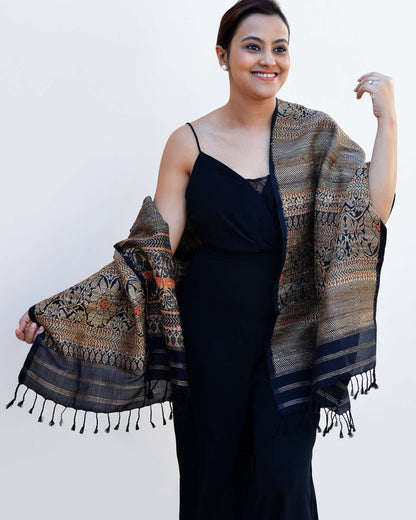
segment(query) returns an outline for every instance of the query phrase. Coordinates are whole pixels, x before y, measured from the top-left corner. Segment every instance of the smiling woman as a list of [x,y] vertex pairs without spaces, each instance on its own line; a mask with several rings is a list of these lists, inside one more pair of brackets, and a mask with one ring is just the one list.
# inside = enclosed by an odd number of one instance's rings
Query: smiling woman
[[[74,410],[72,430],[77,429],[77,411],[82,412],[81,434],[85,431],[87,413],[95,414],[95,433],[99,432],[99,416],[105,413],[106,431],[111,431],[110,413],[117,413],[119,430],[122,412],[126,412],[128,432],[134,411],[138,430],[141,408],[150,407],[150,421],[153,427],[152,405],[160,404],[165,423],[163,403],[171,404],[180,474],[180,520],[317,520],[318,511],[312,472],[312,453],[318,431],[325,435],[338,426],[340,438],[356,431],[349,398],[377,387],[375,372],[376,331],[375,312],[386,239],[386,223],[393,203],[396,178],[396,123],[392,80],[376,71],[360,76],[355,91],[358,99],[368,92],[378,124],[371,166],[359,145],[349,138],[328,114],[275,97],[290,73],[290,27],[278,4],[272,0],[240,0],[222,16],[215,50],[220,67],[228,72],[229,100],[222,106],[176,129],[167,140],[161,159],[154,198],[147,196],[127,238],[116,243],[113,261],[82,282],[32,306],[21,319],[15,336],[32,345],[21,372],[13,401],[22,406],[29,388],[38,395],[44,399],[38,419],[42,422],[46,400],[55,403],[49,424],[54,425],[57,405]],[[21,385],[27,387],[21,399],[17,396]],[[322,409],[325,413],[323,430],[319,427]]]

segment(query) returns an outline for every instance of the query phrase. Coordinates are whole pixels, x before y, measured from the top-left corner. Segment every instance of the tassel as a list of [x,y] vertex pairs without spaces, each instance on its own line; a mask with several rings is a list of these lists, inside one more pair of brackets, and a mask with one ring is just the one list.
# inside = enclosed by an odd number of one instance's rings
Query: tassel
[[96,417],[96,426],[94,432],[94,434],[97,434],[98,432],[98,415],[99,414],[95,413]]
[[354,394],[354,380],[356,380],[356,376],[352,376],[350,381],[351,385],[351,390],[350,395],[353,396]]
[[44,407],[46,402],[46,398],[44,398],[44,400],[41,410],[38,420],[38,422],[43,422],[43,418],[42,413],[43,415]]
[[75,431],[76,427],[76,419],[77,411],[79,410],[75,410],[73,421],[73,424],[71,428],[72,431]]
[[81,434],[85,433],[84,432],[87,411],[84,411],[84,417],[82,426],[79,432]]
[[327,431],[327,433],[333,428],[334,424],[334,418],[336,415],[336,413],[334,411],[330,410],[331,422]]
[[353,425],[351,413],[350,411],[347,411],[347,415],[349,420],[348,423],[349,427],[348,431],[348,435],[349,437],[353,437]]
[[327,408],[325,406],[324,410],[326,417],[326,422],[325,427],[323,431],[323,436],[324,436],[328,433],[329,429],[328,431],[329,420],[328,413],[329,412]]
[[26,388],[26,389],[23,395],[22,399],[17,405],[17,406],[22,407],[23,405],[26,394],[28,392],[29,388]]
[[376,382],[375,368],[373,368],[371,372],[372,381],[370,385],[370,388],[374,388],[377,389],[378,387],[377,383]]
[[363,379],[363,374],[360,374],[361,380],[361,389],[360,393],[363,394],[364,394],[363,380],[364,378]]
[[172,403],[173,402],[169,401],[170,411],[169,420],[172,420],[173,416],[173,408]]
[[369,389],[369,382],[367,372],[365,372],[366,385],[365,388],[364,393],[367,394]]
[[126,432],[129,432],[129,428],[131,416],[131,410],[129,410],[128,420],[126,428]]
[[29,412],[27,413],[32,414],[37,400],[38,394],[36,392],[35,396],[35,399],[33,403],[32,407],[29,411]]
[[118,430],[120,425],[121,415],[120,411],[119,413],[119,417],[118,422],[114,428],[114,430]]
[[356,431],[354,422],[353,417],[351,411],[349,411],[349,415],[351,424],[351,429],[354,433]]
[[341,427],[339,437],[342,438],[344,437],[343,432],[343,428],[341,419],[341,415],[340,418],[340,429]]
[[140,407],[138,410],[138,416],[136,422],[135,429],[138,430],[140,429],[139,425],[140,413]]
[[110,426],[111,426],[110,422],[110,418],[109,413],[107,413],[108,421],[108,426],[105,430],[106,433],[109,433],[110,431]]
[[154,429],[156,426],[152,421],[152,405],[150,405],[150,424],[151,424]]
[[373,387],[376,389],[380,388],[379,387],[377,383],[376,382],[376,375],[375,368],[373,368]]
[[7,409],[13,405],[16,400],[17,396],[18,390],[21,384],[19,383],[16,388],[15,391],[13,399],[6,405],[6,409]]
[[60,417],[59,426],[62,426],[63,424],[63,415],[67,408],[66,406],[62,411]]
[[354,395],[354,399],[357,399],[357,397],[359,393],[359,383],[357,378],[357,381],[358,385],[356,393]]
[[166,421],[164,413],[164,409],[162,403],[160,403],[162,411],[163,423],[163,425],[166,425],[167,424]]
[[49,423],[50,426],[53,426],[55,424],[54,421],[54,417],[57,404],[56,402],[53,409],[53,411],[51,421]]

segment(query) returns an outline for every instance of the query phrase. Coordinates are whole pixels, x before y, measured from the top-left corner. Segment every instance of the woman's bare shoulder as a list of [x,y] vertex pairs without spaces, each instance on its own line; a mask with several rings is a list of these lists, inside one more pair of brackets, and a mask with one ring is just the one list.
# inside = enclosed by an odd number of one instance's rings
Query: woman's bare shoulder
[[[190,173],[194,163],[199,153],[197,142],[190,126],[186,123],[173,130],[166,142],[165,148],[163,153],[164,159],[170,163],[174,163]],[[189,122],[198,136],[200,131],[204,133],[208,132],[216,126],[217,114],[218,109],[215,110]]]

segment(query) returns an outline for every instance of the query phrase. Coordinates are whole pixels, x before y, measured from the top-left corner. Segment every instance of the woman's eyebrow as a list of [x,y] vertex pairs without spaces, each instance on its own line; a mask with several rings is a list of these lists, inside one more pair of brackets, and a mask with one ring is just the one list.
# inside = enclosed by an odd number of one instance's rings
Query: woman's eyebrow
[[[262,43],[264,43],[264,42],[261,38],[254,36],[248,36],[244,38],[240,41],[242,42],[249,39],[256,40]],[[288,42],[285,38],[281,38],[272,42],[273,44],[281,42],[286,42],[284,43],[288,44]]]

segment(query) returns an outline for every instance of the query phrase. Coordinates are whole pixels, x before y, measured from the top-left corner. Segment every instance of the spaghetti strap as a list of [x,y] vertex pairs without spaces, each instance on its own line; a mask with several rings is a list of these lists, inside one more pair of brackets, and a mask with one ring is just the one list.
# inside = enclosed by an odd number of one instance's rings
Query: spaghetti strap
[[201,152],[201,150],[198,138],[196,133],[192,125],[190,125],[192,124],[188,122],[185,124],[188,124],[191,128],[196,140],[199,152]]

